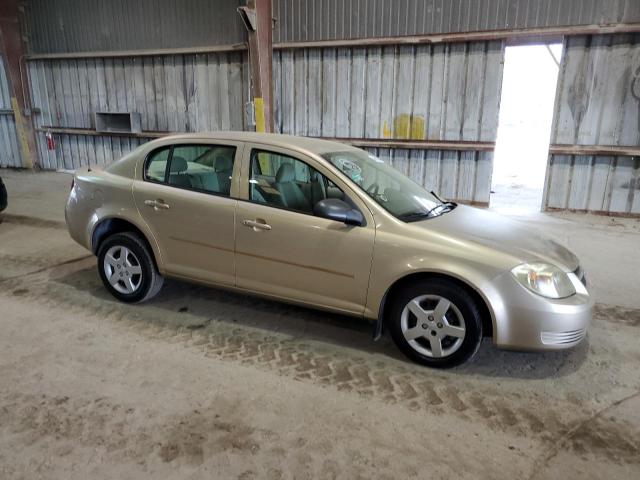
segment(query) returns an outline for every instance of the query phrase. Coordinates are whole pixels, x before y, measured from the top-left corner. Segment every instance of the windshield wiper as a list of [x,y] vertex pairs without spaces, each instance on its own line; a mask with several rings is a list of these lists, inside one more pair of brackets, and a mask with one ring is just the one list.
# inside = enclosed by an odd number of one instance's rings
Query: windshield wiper
[[[398,218],[404,221],[409,222],[416,221],[422,218],[431,218],[435,217],[452,210],[457,207],[457,203],[453,202],[444,202],[437,205],[426,211],[416,212],[412,212],[399,216]],[[432,215],[438,208],[443,210],[437,214]]]
[[445,203],[445,201],[436,194],[435,191],[432,190],[430,191],[431,195],[432,195],[438,200],[442,203]]
[[436,191],[431,190],[430,192],[435,198],[441,202],[441,204],[434,207],[430,210],[432,211],[442,206],[449,207],[448,209],[442,212],[449,211],[457,207],[457,203],[449,201],[445,201],[434,192]]
[[[441,214],[449,211],[457,207],[457,203],[447,201],[437,205],[426,212],[427,217],[428,216],[432,213],[439,209],[443,210],[439,213]],[[438,215],[433,215],[436,216]]]
[[431,210],[427,211],[417,212],[412,212],[398,216],[399,219],[406,222],[410,222],[418,220],[422,218],[428,217]]
[[438,216],[448,212],[456,208],[458,204],[454,202],[453,202],[448,201],[441,204],[440,207],[442,207],[442,210],[436,215],[434,216]]

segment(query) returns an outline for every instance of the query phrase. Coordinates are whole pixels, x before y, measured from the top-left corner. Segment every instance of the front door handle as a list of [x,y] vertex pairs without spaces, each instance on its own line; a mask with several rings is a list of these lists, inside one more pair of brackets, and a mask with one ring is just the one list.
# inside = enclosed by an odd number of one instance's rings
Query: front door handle
[[272,227],[266,223],[266,221],[262,219],[250,220],[246,219],[242,221],[243,225],[254,229],[254,231],[261,230],[269,231]]
[[159,200],[145,200],[144,203],[146,205],[152,207],[157,211],[162,210],[166,210],[170,208],[169,204],[165,203],[163,200],[157,199]]

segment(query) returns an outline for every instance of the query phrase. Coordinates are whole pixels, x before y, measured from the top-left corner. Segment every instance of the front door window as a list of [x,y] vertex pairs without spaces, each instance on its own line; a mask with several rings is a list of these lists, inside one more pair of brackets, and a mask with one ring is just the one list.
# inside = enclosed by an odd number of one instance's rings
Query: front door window
[[251,202],[259,203],[312,215],[314,205],[321,200],[328,198],[346,199],[344,193],[322,174],[301,160],[282,154],[253,149],[251,156],[251,170],[249,194]]

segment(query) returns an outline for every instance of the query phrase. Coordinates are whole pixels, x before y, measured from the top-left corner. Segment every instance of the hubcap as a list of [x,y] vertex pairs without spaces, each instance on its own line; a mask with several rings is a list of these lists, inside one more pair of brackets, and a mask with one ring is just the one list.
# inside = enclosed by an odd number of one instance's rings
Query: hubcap
[[114,289],[123,294],[129,294],[133,293],[140,287],[142,280],[142,272],[141,265],[135,254],[125,247],[121,246],[113,246],[107,252],[104,259],[103,267],[106,278]]
[[422,354],[430,357],[439,358],[449,356],[459,349],[465,337],[465,326],[464,319],[460,311],[449,299],[436,295],[421,295],[410,301],[405,307],[401,315],[401,330],[406,340],[413,349]]

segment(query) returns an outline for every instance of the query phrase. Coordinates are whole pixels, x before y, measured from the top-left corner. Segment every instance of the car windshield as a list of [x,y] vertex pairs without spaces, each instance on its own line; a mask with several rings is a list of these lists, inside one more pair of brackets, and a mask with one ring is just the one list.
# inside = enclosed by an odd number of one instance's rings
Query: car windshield
[[378,158],[364,151],[351,150],[337,152],[325,153],[321,155],[343,172],[347,177],[386,210],[399,219],[407,222],[419,220],[440,215],[455,208],[456,204],[452,202],[443,202],[435,194],[431,193]]

